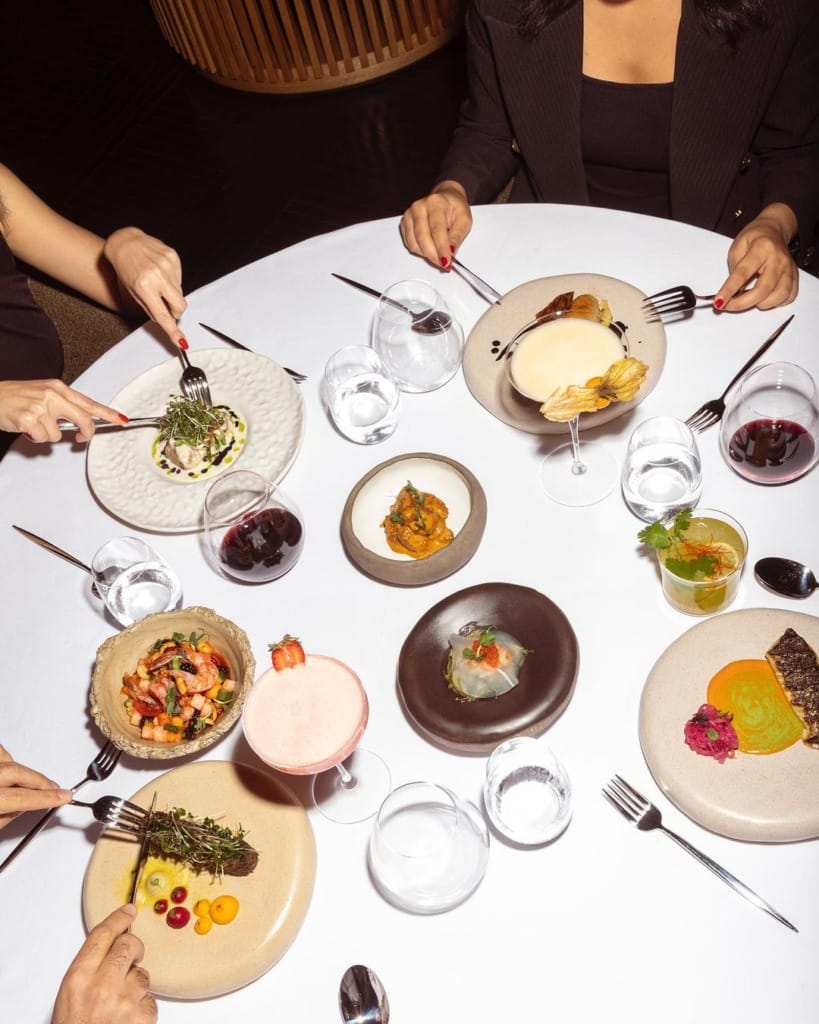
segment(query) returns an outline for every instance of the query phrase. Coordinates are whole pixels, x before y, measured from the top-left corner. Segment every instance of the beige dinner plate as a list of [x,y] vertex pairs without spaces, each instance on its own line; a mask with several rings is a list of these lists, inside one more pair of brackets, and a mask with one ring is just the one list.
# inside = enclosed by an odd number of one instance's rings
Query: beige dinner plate
[[[158,811],[181,807],[198,817],[211,816],[224,826],[245,828],[247,841],[260,853],[257,868],[247,877],[195,875],[187,869],[150,857],[143,872],[135,900],[139,912],[131,930],[146,944],[143,965],[151,975],[151,990],[159,996],[187,999],[207,998],[223,994],[248,984],[270,969],[284,954],[297,935],[309,907],[315,876],[316,854],[313,834],[306,812],[293,793],[275,775],[228,761],[200,761],[171,770],[140,789],[130,799],[147,808],[156,792]],[[136,841],[103,831],[89,862],[83,885],[83,914],[89,930],[128,898],[139,847]],[[171,882],[189,889],[184,906],[191,910],[198,898],[212,900],[220,894],[230,894],[240,901],[237,917],[228,925],[214,925],[204,936],[194,932],[195,915],[184,928],[176,930],[167,925],[165,915],[154,913],[155,894],[146,891],[146,879],[166,865]]]
[[562,293],[589,294],[608,302],[614,319],[624,331],[625,354],[641,359],[648,367],[646,379],[635,398],[625,403],[613,403],[603,410],[582,415],[583,429],[602,425],[622,415],[640,403],[654,388],[660,379],[666,356],[666,337],[662,322],[648,323],[641,307],[645,294],[632,285],[608,276],[592,274],[569,274],[538,279],[519,286],[504,294],[501,303],[492,305],[483,315],[471,331],[464,350],[463,369],[467,385],[478,402],[499,419],[512,426],[531,433],[546,434],[565,434],[569,432],[568,424],[548,421],[539,412],[540,403],[525,398],[513,388],[507,377],[503,349],[519,329],[534,319],[536,313]]
[[789,626],[802,636],[815,650],[819,650],[819,618],[802,613],[769,609],[750,609],[721,614],[694,626],[665,651],[653,668],[644,687],[639,710],[639,737],[647,764],[662,791],[687,815],[711,831],[736,839],[763,842],[786,842],[819,837],[819,752],[799,742],[776,754],[756,755],[738,753],[720,765],[715,759],[694,753],[684,742],[684,725],[705,701],[708,682],[722,666],[734,660],[761,659]]

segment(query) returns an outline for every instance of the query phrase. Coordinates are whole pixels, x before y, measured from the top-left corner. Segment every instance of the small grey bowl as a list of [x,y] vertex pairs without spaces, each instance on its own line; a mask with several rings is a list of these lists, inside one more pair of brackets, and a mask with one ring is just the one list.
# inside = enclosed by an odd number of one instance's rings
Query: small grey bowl
[[[441,455],[421,452],[402,455],[377,465],[356,484],[346,501],[341,518],[341,535],[344,548],[352,562],[364,573],[383,582],[401,586],[417,586],[436,582],[454,573],[469,561],[482,539],[486,521],[486,496],[476,477],[461,463]],[[447,523],[456,536],[446,548],[419,559],[393,552],[388,546],[382,524],[398,492],[409,481],[421,491],[429,492],[442,500],[450,508]]]

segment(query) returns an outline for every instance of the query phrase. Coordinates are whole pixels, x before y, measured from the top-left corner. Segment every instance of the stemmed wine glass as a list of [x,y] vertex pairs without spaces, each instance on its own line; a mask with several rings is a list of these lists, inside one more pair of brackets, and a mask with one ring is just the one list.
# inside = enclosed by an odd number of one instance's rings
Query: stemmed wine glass
[[[319,655],[308,655],[302,663],[280,669],[271,668],[256,681],[247,698],[243,711],[243,729],[249,745],[266,764],[285,773],[295,775],[313,775],[312,794],[317,809],[327,818],[338,823],[355,823],[373,816],[390,790],[390,772],[384,760],[374,752],[357,747],[367,725],[369,711],[366,693],[358,676],[339,660]],[[285,637],[281,644],[298,643],[295,638]]]
[[[510,350],[506,365],[507,376],[512,386],[525,397],[544,404],[556,393],[574,385],[581,388],[594,378],[600,378],[614,363],[624,358],[625,343],[623,334],[615,324],[605,322],[591,311],[572,308],[551,312],[539,325],[517,339]],[[578,507],[596,503],[611,493],[619,480],[619,467],[616,459],[606,447],[594,442],[580,442],[578,413],[568,419],[570,443],[559,446],[545,456],[540,467],[540,481],[547,494],[558,503]],[[544,413],[547,419],[566,421],[567,417],[562,413],[554,416]]]

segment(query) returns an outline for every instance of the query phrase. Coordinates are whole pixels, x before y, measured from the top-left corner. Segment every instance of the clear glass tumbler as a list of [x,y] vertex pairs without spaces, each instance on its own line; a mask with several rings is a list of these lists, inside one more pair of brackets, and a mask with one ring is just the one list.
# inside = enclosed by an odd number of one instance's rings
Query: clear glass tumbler
[[635,428],[629,439],[621,477],[623,497],[630,510],[643,521],[650,522],[666,518],[685,508],[693,508],[699,500],[702,490],[702,474],[699,450],[692,431],[684,422],[669,416],[658,416],[644,421]]
[[384,440],[393,434],[399,422],[400,395],[397,385],[378,353],[371,346],[345,346],[333,354],[325,366],[322,388],[322,398],[337,429],[345,436],[358,444],[372,444]]
[[410,393],[422,393],[438,389],[452,378],[461,364],[464,342],[463,330],[434,288],[422,280],[405,280],[392,285],[384,291],[379,300],[372,324],[372,344],[401,390]]
[[147,615],[177,608],[181,602],[182,590],[179,578],[165,561],[146,542],[134,537],[119,537],[106,542],[94,555],[91,564],[92,575],[97,591],[108,609],[120,624],[128,626]]
[[382,895],[397,906],[416,913],[435,913],[447,910],[462,902],[476,889],[487,866],[489,838],[486,825],[475,805],[442,786],[425,782],[415,782],[398,787],[385,799],[378,812],[369,845],[369,862],[372,875]]

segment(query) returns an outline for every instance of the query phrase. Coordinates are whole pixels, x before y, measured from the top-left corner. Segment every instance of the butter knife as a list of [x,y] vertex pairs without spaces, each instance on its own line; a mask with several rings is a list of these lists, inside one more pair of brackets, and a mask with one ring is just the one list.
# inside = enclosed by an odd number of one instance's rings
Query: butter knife
[[77,567],[92,575],[91,567],[66,551],[45,539],[23,528],[16,524],[12,524],[13,528],[33,542],[63,558]]
[[134,903],[145,860],[146,860],[150,841],[150,837],[148,826],[154,813],[157,797],[156,791],[154,792],[152,801],[148,810],[148,814],[144,824],[144,833],[141,842],[138,856],[134,871],[134,877],[128,901],[130,903]]
[[[254,352],[249,347],[223,332],[204,323],[199,322],[199,326],[221,340],[243,351],[250,352]],[[297,383],[302,383],[307,379],[306,375],[282,365],[282,369]]]

